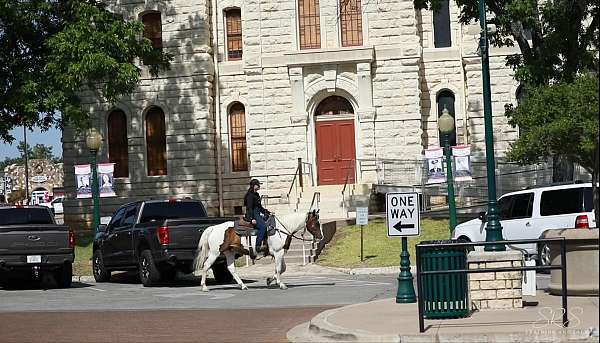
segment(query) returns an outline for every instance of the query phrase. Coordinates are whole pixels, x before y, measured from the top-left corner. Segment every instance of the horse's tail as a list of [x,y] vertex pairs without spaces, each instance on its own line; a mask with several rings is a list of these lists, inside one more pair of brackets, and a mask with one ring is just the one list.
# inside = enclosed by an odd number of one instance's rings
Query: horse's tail
[[194,268],[194,275],[198,276],[201,275],[201,271],[203,267],[205,261],[207,260],[209,252],[209,237],[212,231],[212,227],[209,227],[203,232],[199,241],[194,260],[193,264]]

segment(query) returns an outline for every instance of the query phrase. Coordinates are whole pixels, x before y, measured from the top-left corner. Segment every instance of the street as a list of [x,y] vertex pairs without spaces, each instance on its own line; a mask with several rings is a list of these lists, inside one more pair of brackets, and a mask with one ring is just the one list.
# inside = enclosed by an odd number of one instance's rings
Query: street
[[198,280],[185,279],[164,287],[143,288],[132,275],[120,274],[112,283],[75,283],[72,289],[42,289],[33,284],[17,289],[0,289],[0,322],[1,342],[135,342],[223,342],[248,341],[275,342],[286,341],[286,332],[294,326],[307,321],[315,315],[327,309],[349,304],[393,297],[396,291],[396,275],[366,276],[337,275],[333,276],[290,276],[284,279],[290,289],[283,291],[274,286],[267,287],[264,279],[252,278],[244,279],[250,289],[242,292],[235,284],[219,285],[209,282],[210,293],[201,292]]

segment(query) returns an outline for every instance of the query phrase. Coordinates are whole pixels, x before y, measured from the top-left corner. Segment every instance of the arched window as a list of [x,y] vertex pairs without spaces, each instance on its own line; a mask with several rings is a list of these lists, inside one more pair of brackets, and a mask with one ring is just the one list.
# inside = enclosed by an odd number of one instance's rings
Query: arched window
[[[150,12],[141,16],[141,20],[144,24],[143,37],[148,39],[152,42],[152,47],[156,50],[161,50],[163,46],[162,43],[162,35],[161,12]],[[146,65],[155,64],[153,63],[157,62],[149,58],[145,58],[143,62]]]
[[243,51],[242,36],[241,11],[239,8],[232,8],[225,11],[226,26],[226,30],[227,52],[228,60],[241,60]]
[[433,9],[433,22],[434,40],[434,44],[435,48],[451,47],[451,32],[450,19],[449,4],[449,0],[443,0],[439,2],[439,7]]
[[362,19],[361,0],[340,0],[341,43],[343,47],[352,46],[360,46],[363,44],[362,33]]
[[164,112],[158,107],[151,107],[146,114],[146,136],[147,158],[147,170],[149,176],[167,175],[166,148],[166,140],[165,117]]
[[340,96],[330,96],[321,102],[318,106],[315,112],[317,116],[324,115],[336,115],[353,114],[354,112],[352,106],[348,100]]
[[[455,98],[453,93],[448,90],[444,90],[439,93],[437,97],[437,107],[438,117],[441,116],[445,107],[448,110],[450,115],[455,119]],[[450,146],[456,146],[456,129],[449,135],[449,140]],[[443,146],[442,134],[443,133],[439,132],[440,142],[440,146]]]
[[107,123],[108,133],[109,157],[109,161],[115,164],[114,171],[114,177],[129,177],[128,160],[128,149],[127,126],[127,119],[125,114],[122,110],[116,109],[109,114]]
[[244,105],[238,102],[231,105],[229,112],[229,117],[231,141],[231,151],[232,171],[236,172],[239,171],[248,171],[247,154],[246,129],[245,118],[245,110]]
[[320,30],[320,17],[319,0],[298,0],[299,39],[300,43],[300,49],[317,49],[321,47]]

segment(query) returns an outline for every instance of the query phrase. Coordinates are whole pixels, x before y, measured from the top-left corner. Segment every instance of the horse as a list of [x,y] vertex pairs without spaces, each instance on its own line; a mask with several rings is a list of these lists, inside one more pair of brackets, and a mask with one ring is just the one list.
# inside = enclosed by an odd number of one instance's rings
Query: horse
[[[201,283],[202,291],[210,291],[206,285],[206,274],[221,253],[225,255],[228,270],[242,290],[248,289],[236,272],[234,263],[236,253],[249,253],[246,249],[227,245],[226,238],[235,234],[234,229],[235,222],[230,221],[208,227],[201,236],[194,261],[194,276],[202,276]],[[285,253],[291,239],[299,231],[306,228],[317,240],[322,238],[320,227],[318,210],[306,213],[293,213],[276,217],[274,227],[268,227],[269,233],[267,240],[269,251],[275,260],[275,275],[266,279],[268,287],[274,280],[281,290],[288,288],[281,280],[281,275],[286,269],[284,258]]]

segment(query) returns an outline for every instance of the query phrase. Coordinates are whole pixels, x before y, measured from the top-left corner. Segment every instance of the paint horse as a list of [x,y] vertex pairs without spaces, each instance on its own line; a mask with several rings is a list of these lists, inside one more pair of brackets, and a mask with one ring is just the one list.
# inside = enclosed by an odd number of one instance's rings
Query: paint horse
[[[201,276],[202,291],[208,291],[206,284],[206,274],[221,253],[225,255],[228,270],[242,290],[247,290],[246,286],[236,272],[234,263],[236,254],[248,254],[248,250],[243,248],[240,238],[235,229],[237,222],[229,221],[224,223],[208,227],[201,236],[194,261],[194,275]],[[269,286],[274,280],[281,290],[288,288],[281,280],[281,274],[285,272],[286,267],[284,257],[292,238],[301,230],[306,229],[317,239],[321,239],[322,235],[320,227],[318,210],[307,213],[293,213],[275,218],[274,225],[268,228],[268,236],[267,241],[269,253],[275,258],[275,275],[266,279]]]

